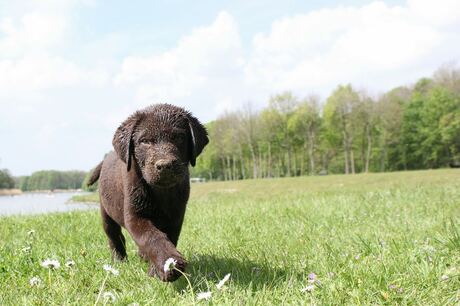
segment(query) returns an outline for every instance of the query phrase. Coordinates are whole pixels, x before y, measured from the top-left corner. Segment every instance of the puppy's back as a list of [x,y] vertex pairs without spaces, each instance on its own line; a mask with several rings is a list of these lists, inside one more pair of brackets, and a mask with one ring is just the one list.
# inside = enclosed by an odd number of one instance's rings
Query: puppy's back
[[124,225],[123,215],[124,187],[126,178],[123,170],[127,166],[118,157],[116,153],[112,151],[105,158],[103,162],[99,180],[99,189],[101,204],[108,215],[118,223]]

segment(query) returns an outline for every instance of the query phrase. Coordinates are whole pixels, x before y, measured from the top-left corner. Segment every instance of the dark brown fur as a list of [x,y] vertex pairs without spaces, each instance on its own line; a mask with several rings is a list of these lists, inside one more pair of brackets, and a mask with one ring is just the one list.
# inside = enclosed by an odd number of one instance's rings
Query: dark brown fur
[[94,169],[87,183],[88,186],[90,186],[94,184],[99,178],[103,162],[100,162]]
[[133,114],[119,126],[113,138],[113,144],[115,151],[108,154],[100,165],[96,167],[89,182],[94,183],[99,178],[99,189],[103,227],[109,239],[109,244],[116,259],[126,259],[125,239],[121,231],[121,226],[125,227],[139,248],[139,255],[150,262],[149,275],[157,275],[162,281],[173,281],[181,275],[176,271],[164,272],[163,267],[166,260],[171,257],[176,260],[178,269],[185,271],[186,261],[176,248],[190,191],[188,164],[195,165],[195,160],[208,142],[206,130],[197,119],[184,109],[167,104],[161,104],[148,107]]

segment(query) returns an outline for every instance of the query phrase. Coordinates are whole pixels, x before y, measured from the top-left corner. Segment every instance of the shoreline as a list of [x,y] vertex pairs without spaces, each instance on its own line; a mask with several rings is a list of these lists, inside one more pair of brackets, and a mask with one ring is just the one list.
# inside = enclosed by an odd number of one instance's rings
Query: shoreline
[[84,192],[84,190],[80,189],[65,189],[45,190],[39,190],[23,191],[19,189],[0,189],[0,196],[11,196],[27,194],[38,194],[36,193],[43,194],[66,193]]
[[80,192],[84,192],[84,190],[80,189],[56,189],[52,190],[37,190],[23,191],[22,193],[26,194],[31,193],[51,193],[49,194],[56,193],[69,193]]
[[23,194],[22,190],[18,189],[0,189],[0,196],[11,196]]
[[76,195],[72,196],[69,201],[71,203],[88,203],[99,204],[100,199],[99,198],[99,193],[97,192],[92,192],[86,194]]

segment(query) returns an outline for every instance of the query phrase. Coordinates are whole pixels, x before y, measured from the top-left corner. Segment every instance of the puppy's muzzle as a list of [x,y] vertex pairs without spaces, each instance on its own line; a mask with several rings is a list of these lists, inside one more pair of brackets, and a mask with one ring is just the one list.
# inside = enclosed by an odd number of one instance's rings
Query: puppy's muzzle
[[155,163],[155,167],[158,172],[162,174],[160,175],[166,174],[173,171],[175,167],[176,161],[171,159],[160,159]]
[[177,160],[173,159],[161,159],[156,161],[154,165],[155,170],[157,174],[157,184],[166,186],[171,184],[178,183],[183,174],[180,170],[180,164]]

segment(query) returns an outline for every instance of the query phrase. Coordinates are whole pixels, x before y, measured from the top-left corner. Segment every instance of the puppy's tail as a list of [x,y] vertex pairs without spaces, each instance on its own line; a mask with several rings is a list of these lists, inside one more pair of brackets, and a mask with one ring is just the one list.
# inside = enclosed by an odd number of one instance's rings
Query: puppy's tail
[[100,162],[95,168],[92,173],[91,176],[88,181],[87,184],[88,187],[92,185],[98,180],[100,175],[103,162]]

